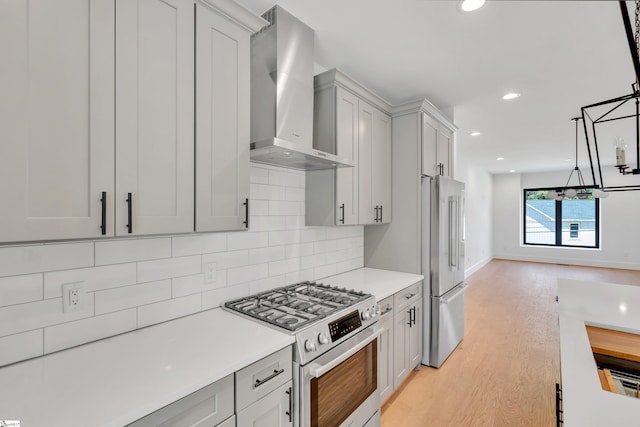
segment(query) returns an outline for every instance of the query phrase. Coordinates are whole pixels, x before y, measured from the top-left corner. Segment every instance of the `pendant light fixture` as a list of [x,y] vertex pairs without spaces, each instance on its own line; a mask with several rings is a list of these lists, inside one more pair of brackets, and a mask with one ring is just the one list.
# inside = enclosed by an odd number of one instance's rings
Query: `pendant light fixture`
[[[608,194],[599,190],[593,185],[586,185],[581,171],[578,164],[578,121],[582,119],[581,117],[575,117],[570,120],[573,120],[575,124],[575,166],[571,171],[564,187],[559,189],[547,191],[547,199],[553,199],[559,201],[565,199],[572,199],[577,197],[579,199],[586,199],[591,196],[599,198],[606,198]],[[570,182],[575,172],[577,179],[577,186],[570,186]]]

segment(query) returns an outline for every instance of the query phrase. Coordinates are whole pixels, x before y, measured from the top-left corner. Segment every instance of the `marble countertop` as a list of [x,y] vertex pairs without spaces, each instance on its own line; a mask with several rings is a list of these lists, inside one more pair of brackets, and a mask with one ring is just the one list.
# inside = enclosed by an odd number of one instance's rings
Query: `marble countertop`
[[420,275],[365,267],[345,273],[321,279],[320,282],[328,285],[344,287],[361,291],[373,294],[377,301],[384,299],[424,279],[424,275]]
[[596,364],[592,353],[585,326],[590,325],[633,333],[640,334],[640,286],[621,285],[617,284],[560,279],[558,284],[561,368],[563,396],[563,418],[565,427],[599,427],[609,425],[640,425],[640,399],[620,395],[602,390],[596,369]]
[[12,365],[0,369],[0,419],[20,420],[24,427],[57,426],[123,426],[226,376],[294,342],[294,337],[220,309],[214,309]]

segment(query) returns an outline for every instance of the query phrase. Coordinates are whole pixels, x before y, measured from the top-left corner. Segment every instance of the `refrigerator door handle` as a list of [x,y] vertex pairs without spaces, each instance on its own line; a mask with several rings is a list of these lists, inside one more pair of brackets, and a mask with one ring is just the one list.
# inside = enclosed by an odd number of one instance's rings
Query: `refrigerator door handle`
[[449,201],[449,266],[452,267],[452,271],[458,271],[459,246],[459,226],[458,203],[458,199],[450,196]]
[[446,298],[441,298],[440,300],[440,304],[448,304],[462,293],[464,292],[464,290],[467,286],[466,282],[463,282],[459,289]]

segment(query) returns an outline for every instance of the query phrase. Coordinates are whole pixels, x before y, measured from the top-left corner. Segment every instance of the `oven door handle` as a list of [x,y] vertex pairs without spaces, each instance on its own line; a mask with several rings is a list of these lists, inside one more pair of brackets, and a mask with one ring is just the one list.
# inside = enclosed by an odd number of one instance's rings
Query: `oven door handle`
[[370,331],[370,335],[357,344],[347,350],[329,363],[323,365],[316,363],[311,363],[309,367],[309,372],[312,378],[318,378],[331,370],[345,361],[353,355],[369,344],[380,336],[384,329],[378,326],[373,326]]

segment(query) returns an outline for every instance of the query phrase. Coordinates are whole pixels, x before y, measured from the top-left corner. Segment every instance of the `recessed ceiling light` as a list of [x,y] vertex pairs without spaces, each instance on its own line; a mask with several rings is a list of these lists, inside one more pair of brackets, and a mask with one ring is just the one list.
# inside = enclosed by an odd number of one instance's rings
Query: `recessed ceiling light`
[[481,135],[481,133],[476,131],[474,132],[473,132],[469,135],[472,136],[477,136]]
[[460,6],[463,11],[468,12],[476,10],[483,6],[485,4],[485,0],[464,0]]
[[499,157],[495,160],[501,161],[504,160],[504,157]]
[[517,172],[515,171],[517,170],[512,169],[508,172],[513,173]]
[[520,97],[520,95],[519,93],[511,92],[512,93],[508,93],[503,96],[502,99],[507,100],[511,100]]
[[572,160],[570,159],[564,159],[564,162],[569,162]]

